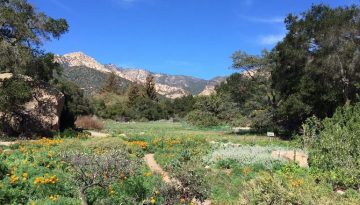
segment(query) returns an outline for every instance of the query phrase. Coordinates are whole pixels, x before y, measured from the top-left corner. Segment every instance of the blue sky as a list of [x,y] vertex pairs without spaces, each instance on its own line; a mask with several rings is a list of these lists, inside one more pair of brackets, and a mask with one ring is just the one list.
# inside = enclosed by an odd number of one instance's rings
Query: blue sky
[[53,17],[67,19],[71,30],[60,39],[45,43],[44,49],[57,54],[63,54],[76,51],[81,51],[93,57],[102,63],[112,63],[123,67],[142,68],[155,72],[174,74],[190,75],[207,79],[221,75],[228,75],[234,71],[230,69],[231,63],[230,55],[238,49],[252,54],[259,54],[263,48],[271,49],[282,38],[286,31],[283,22],[284,17],[289,13],[297,14],[308,9],[312,4],[323,3],[333,6],[348,5],[355,3],[360,3],[360,0],[330,0],[324,1],[314,0],[179,0],[44,0],[28,0],[39,10]]

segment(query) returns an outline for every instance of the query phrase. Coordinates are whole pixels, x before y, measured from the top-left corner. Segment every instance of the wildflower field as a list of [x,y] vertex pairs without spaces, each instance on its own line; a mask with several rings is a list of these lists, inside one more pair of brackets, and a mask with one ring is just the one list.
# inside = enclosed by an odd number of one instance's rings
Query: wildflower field
[[[290,150],[299,149],[296,143],[263,136],[232,134],[230,128],[222,127],[210,129],[200,129],[179,123],[158,122],[146,123],[119,123],[106,120],[103,132],[109,133],[109,137],[99,138],[92,138],[86,132],[63,135],[55,138],[24,142],[0,147],[0,204],[137,204],[195,204],[209,199],[214,204],[360,204],[360,195],[356,190],[346,189],[343,194],[338,194],[324,174],[311,168],[303,168],[288,161],[271,157],[271,150]],[[165,183],[160,175],[151,171],[144,161],[144,155],[154,153],[156,162],[172,177],[178,180],[184,188],[179,188]]]

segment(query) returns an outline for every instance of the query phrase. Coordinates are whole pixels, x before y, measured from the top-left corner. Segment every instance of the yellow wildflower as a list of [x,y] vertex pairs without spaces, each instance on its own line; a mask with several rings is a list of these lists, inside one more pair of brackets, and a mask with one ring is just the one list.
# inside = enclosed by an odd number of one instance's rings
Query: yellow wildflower
[[53,201],[57,201],[59,197],[59,195],[52,195],[48,197],[50,198],[49,199]]
[[248,175],[249,174],[251,170],[250,167],[244,167],[242,170],[243,174]]
[[10,183],[12,184],[16,184],[18,181],[19,177],[15,175],[12,175],[10,178]]
[[145,175],[144,176],[148,177],[152,175],[152,173],[151,172],[147,172],[143,174]]

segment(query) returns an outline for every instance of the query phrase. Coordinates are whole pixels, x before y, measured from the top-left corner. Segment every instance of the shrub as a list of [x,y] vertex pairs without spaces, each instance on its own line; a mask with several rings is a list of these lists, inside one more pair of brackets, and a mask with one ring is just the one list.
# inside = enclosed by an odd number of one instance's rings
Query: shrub
[[277,150],[283,150],[284,148],[271,147],[251,146],[246,145],[242,146],[228,145],[223,146],[216,149],[210,154],[203,159],[209,164],[215,163],[219,165],[230,162],[232,163],[229,165],[234,165],[235,160],[239,166],[257,165],[261,165],[268,169],[272,169],[275,166],[284,162],[283,160],[274,158],[271,155],[272,151]]
[[103,124],[97,117],[93,116],[79,116],[75,122],[75,124],[77,128],[93,130],[99,130],[103,129]]
[[63,109],[61,114],[60,121],[60,130],[62,131],[68,128],[74,128],[75,126],[75,121],[77,116],[86,115],[87,115],[93,112],[90,108],[89,100],[84,96],[84,92],[75,84],[71,82],[63,80],[58,80],[55,85],[55,87],[59,89],[64,95],[65,97],[65,101]]
[[256,110],[252,112],[250,116],[252,126],[251,124],[251,126],[254,130],[255,132],[260,133],[265,133],[269,131],[274,131],[273,114],[270,110]]
[[322,129],[323,129],[323,125],[321,121],[315,116],[311,116],[313,117],[308,118],[302,126],[303,131],[302,144],[304,148],[307,148],[313,144],[313,143],[319,135]]
[[210,185],[207,179],[206,175],[207,171],[197,161],[189,161],[185,163],[181,163],[181,167],[172,175],[177,179],[179,183],[169,184],[160,188],[160,195],[164,198],[165,204],[173,205],[174,204],[190,204],[194,200],[198,201],[203,202],[210,196]]
[[195,110],[191,112],[186,116],[186,121],[192,125],[198,126],[201,127],[208,127],[215,126],[219,125],[219,121],[216,116],[211,113],[206,111]]
[[111,184],[121,180],[125,179],[134,173],[137,169],[137,165],[136,161],[130,159],[127,153],[123,151],[119,150],[108,150],[107,152],[95,154],[81,152],[63,153],[63,159],[68,162],[71,166],[74,173],[74,179],[76,183],[79,187],[80,193],[80,197],[84,205],[88,203],[88,199],[86,195],[86,191],[90,188],[99,187],[97,188],[107,189]]
[[324,128],[316,139],[312,141],[310,153],[310,165],[318,168],[321,170],[330,172],[329,179],[337,186],[359,188],[360,176],[360,162],[359,164],[360,148],[360,105],[359,103],[354,106],[347,105],[343,108],[339,108],[335,113],[332,118],[328,118],[323,121]]
[[259,176],[243,184],[240,194],[240,198],[241,200],[239,204],[341,204],[345,201],[337,200],[337,196],[333,192],[331,188],[327,186],[321,186],[315,183],[315,181],[310,175],[296,175],[290,174],[284,175],[265,173],[261,173]]

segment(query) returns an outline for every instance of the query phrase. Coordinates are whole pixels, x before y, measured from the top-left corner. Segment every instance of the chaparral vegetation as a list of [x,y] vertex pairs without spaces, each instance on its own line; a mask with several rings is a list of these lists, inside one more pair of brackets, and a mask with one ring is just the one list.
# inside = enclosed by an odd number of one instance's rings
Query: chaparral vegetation
[[89,94],[63,75],[64,67],[55,59],[55,55],[42,50],[41,46],[47,41],[59,38],[70,29],[66,19],[55,19],[39,11],[26,0],[0,0],[0,204],[8,205],[23,204],[27,205],[56,204],[70,205],[123,204],[159,205],[232,204],[360,204],[360,18],[360,9],[358,5],[334,8],[322,4],[313,6],[299,15],[289,14],[284,20],[286,27],[286,35],[271,51],[265,50],[259,56],[236,50],[232,56],[234,73],[216,86],[213,94],[197,96],[189,94],[175,99],[171,99],[158,93],[156,75],[149,74],[143,82],[124,81],[114,72],[97,76],[87,69],[83,77],[104,79],[98,90]]

